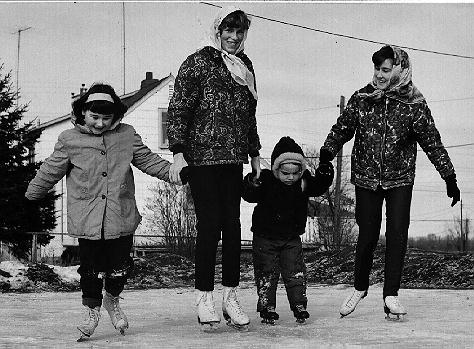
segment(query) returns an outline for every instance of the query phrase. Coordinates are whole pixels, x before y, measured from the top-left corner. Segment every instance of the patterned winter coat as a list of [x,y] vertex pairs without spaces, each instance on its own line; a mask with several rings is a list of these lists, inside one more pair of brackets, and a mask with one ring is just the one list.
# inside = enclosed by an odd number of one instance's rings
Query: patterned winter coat
[[[379,185],[386,189],[407,185],[414,185],[415,167],[418,142],[443,179],[455,172],[447,152],[442,144],[440,135],[437,129],[426,101],[410,104],[385,96],[379,101],[362,100],[356,91],[351,97],[344,111],[332,128],[322,148],[327,149],[334,157],[344,144],[355,136],[351,159],[351,183],[364,188],[375,190]],[[369,85],[358,92],[370,92],[374,89]]]
[[135,187],[132,169],[129,165],[133,165],[145,173],[163,180],[168,181],[170,163],[152,151],[142,143],[141,138],[131,125],[120,123],[115,127],[99,135],[92,134],[85,126],[76,124],[74,128],[62,132],[59,136],[53,152],[44,162],[29,185],[25,196],[32,201],[42,198],[62,178],[66,175],[67,199],[67,224],[68,234],[74,237],[95,240],[101,239],[101,231],[103,227],[104,239],[113,239],[125,235],[133,234],[141,220],[135,200]]
[[[183,152],[188,165],[239,164],[248,162],[248,154],[252,157],[257,156],[261,147],[258,135],[255,115],[257,103],[248,88],[235,82],[224,63],[219,51],[207,46],[186,58],[180,68],[175,83],[173,96],[168,109],[168,137],[170,149],[173,153]],[[243,52],[237,55],[245,64],[253,74],[253,68],[250,60]]]

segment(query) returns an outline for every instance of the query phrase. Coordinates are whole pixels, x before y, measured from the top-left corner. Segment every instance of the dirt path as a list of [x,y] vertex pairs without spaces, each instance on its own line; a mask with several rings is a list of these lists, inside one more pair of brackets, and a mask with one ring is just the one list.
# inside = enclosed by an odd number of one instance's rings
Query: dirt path
[[[409,313],[406,322],[390,322],[384,320],[380,286],[374,286],[355,312],[344,319],[339,319],[338,310],[340,303],[351,290],[345,287],[312,286],[308,289],[310,320],[306,325],[297,325],[289,310],[284,289],[278,289],[278,311],[280,315],[280,322],[274,326],[262,325],[255,310],[256,296],[254,286],[238,290],[239,299],[252,320],[249,332],[239,332],[222,324],[219,330],[211,334],[201,332],[194,311],[194,294],[192,289],[166,289],[123,292],[123,307],[129,318],[130,328],[126,336],[121,336],[111,326],[107,313],[103,310],[100,324],[92,338],[82,343],[75,343],[78,336],[76,326],[83,316],[79,293],[0,294],[0,348],[37,347],[101,348],[108,347],[151,348],[355,348],[361,347],[442,348],[474,348],[474,290],[401,290],[400,296]],[[217,289],[218,300],[221,296],[221,290]]]

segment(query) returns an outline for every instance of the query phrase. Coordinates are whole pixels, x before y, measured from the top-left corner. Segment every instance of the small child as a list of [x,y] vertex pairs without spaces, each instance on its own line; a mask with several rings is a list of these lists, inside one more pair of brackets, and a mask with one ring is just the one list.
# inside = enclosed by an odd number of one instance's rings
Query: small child
[[[141,220],[135,201],[135,186],[131,164],[147,174],[169,182],[169,171],[170,163],[149,149],[143,142],[132,126],[121,122],[127,109],[110,85],[101,83],[94,83],[86,93],[72,103],[72,113],[71,117],[74,128],[63,131],[59,136],[53,152],[42,164],[34,179],[30,182],[25,196],[30,200],[40,200],[62,178],[66,175],[67,197],[67,227],[69,235],[78,238],[80,253],[80,266],[78,270],[82,295],[82,303],[85,307],[85,318],[83,323],[78,326],[82,339],[91,336],[98,324],[102,302],[110,316],[113,326],[123,334],[128,327],[128,321],[119,304],[119,296],[133,267],[133,260],[130,256],[133,240],[133,235]],[[105,290],[104,298],[102,294],[103,283]]]
[[263,169],[260,176],[257,180],[251,172],[244,177],[243,199],[249,202],[256,203],[252,218],[254,273],[258,296],[257,310],[260,314],[263,323],[274,324],[279,317],[275,310],[276,306],[276,293],[278,281],[281,273],[286,289],[290,307],[298,323],[304,323],[309,316],[307,311],[306,282],[306,270],[303,258],[302,242],[299,236],[305,232],[307,216],[308,197],[321,195],[327,191],[335,174],[331,163],[318,167],[314,177],[306,168],[304,155],[300,146],[290,137],[283,137],[276,145],[271,156],[271,170]]

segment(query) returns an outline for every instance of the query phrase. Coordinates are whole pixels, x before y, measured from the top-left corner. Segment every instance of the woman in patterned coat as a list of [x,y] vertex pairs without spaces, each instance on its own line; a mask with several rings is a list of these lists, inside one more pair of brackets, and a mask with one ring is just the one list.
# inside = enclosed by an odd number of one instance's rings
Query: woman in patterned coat
[[240,207],[243,166],[251,158],[252,169],[259,177],[260,171],[259,151],[261,147],[258,135],[255,115],[257,102],[257,96],[252,61],[242,52],[250,23],[246,14],[236,7],[221,9],[212,25],[208,41],[204,47],[189,56],[181,65],[175,83],[174,92],[168,111],[168,136],[170,149],[174,155],[174,162],[170,169],[170,178],[178,183],[182,167],[189,166],[189,181],[197,218],[197,234],[195,259],[198,318],[200,323],[210,327],[217,325],[221,321],[215,310],[213,297],[216,253],[219,241],[222,237],[222,283],[224,287],[223,306],[224,317],[237,327],[249,325],[249,318],[243,312],[237,300],[235,290],[240,280],[240,247],[241,241],[240,218]]
[[351,182],[355,185],[356,203],[356,219],[359,229],[355,260],[354,289],[352,293],[343,303],[340,310],[341,317],[353,312],[359,301],[366,296],[369,285],[369,276],[373,261],[373,253],[378,241],[382,218],[382,203],[386,201],[386,245],[383,296],[385,314],[405,315],[407,310],[399,303],[398,296],[407,244],[408,230],[418,142],[446,184],[448,196],[453,199],[451,207],[460,199],[460,192],[457,186],[455,171],[448,154],[442,143],[426,100],[412,82],[412,67],[407,53],[397,47],[385,46],[373,54],[374,74],[372,82],[352,95],[344,111],[332,128],[320,152],[320,163],[331,161],[346,142],[355,137],[351,160]]

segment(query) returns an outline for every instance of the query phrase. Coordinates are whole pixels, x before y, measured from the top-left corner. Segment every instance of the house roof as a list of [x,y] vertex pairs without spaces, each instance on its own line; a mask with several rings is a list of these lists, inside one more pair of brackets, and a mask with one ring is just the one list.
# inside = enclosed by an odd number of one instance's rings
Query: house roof
[[[159,87],[161,88],[164,86],[163,82],[168,79],[175,77],[170,73],[167,77],[160,79],[154,79],[151,72],[147,72],[146,77],[141,83],[140,89],[134,91],[123,95],[119,96],[123,103],[127,106],[129,110],[143,98],[149,94],[153,90]],[[43,129],[55,124],[59,123],[65,120],[70,120],[71,114],[69,113],[62,116],[53,119],[44,123],[37,125],[33,128],[31,130]],[[78,96],[78,95],[72,97],[74,98]]]

